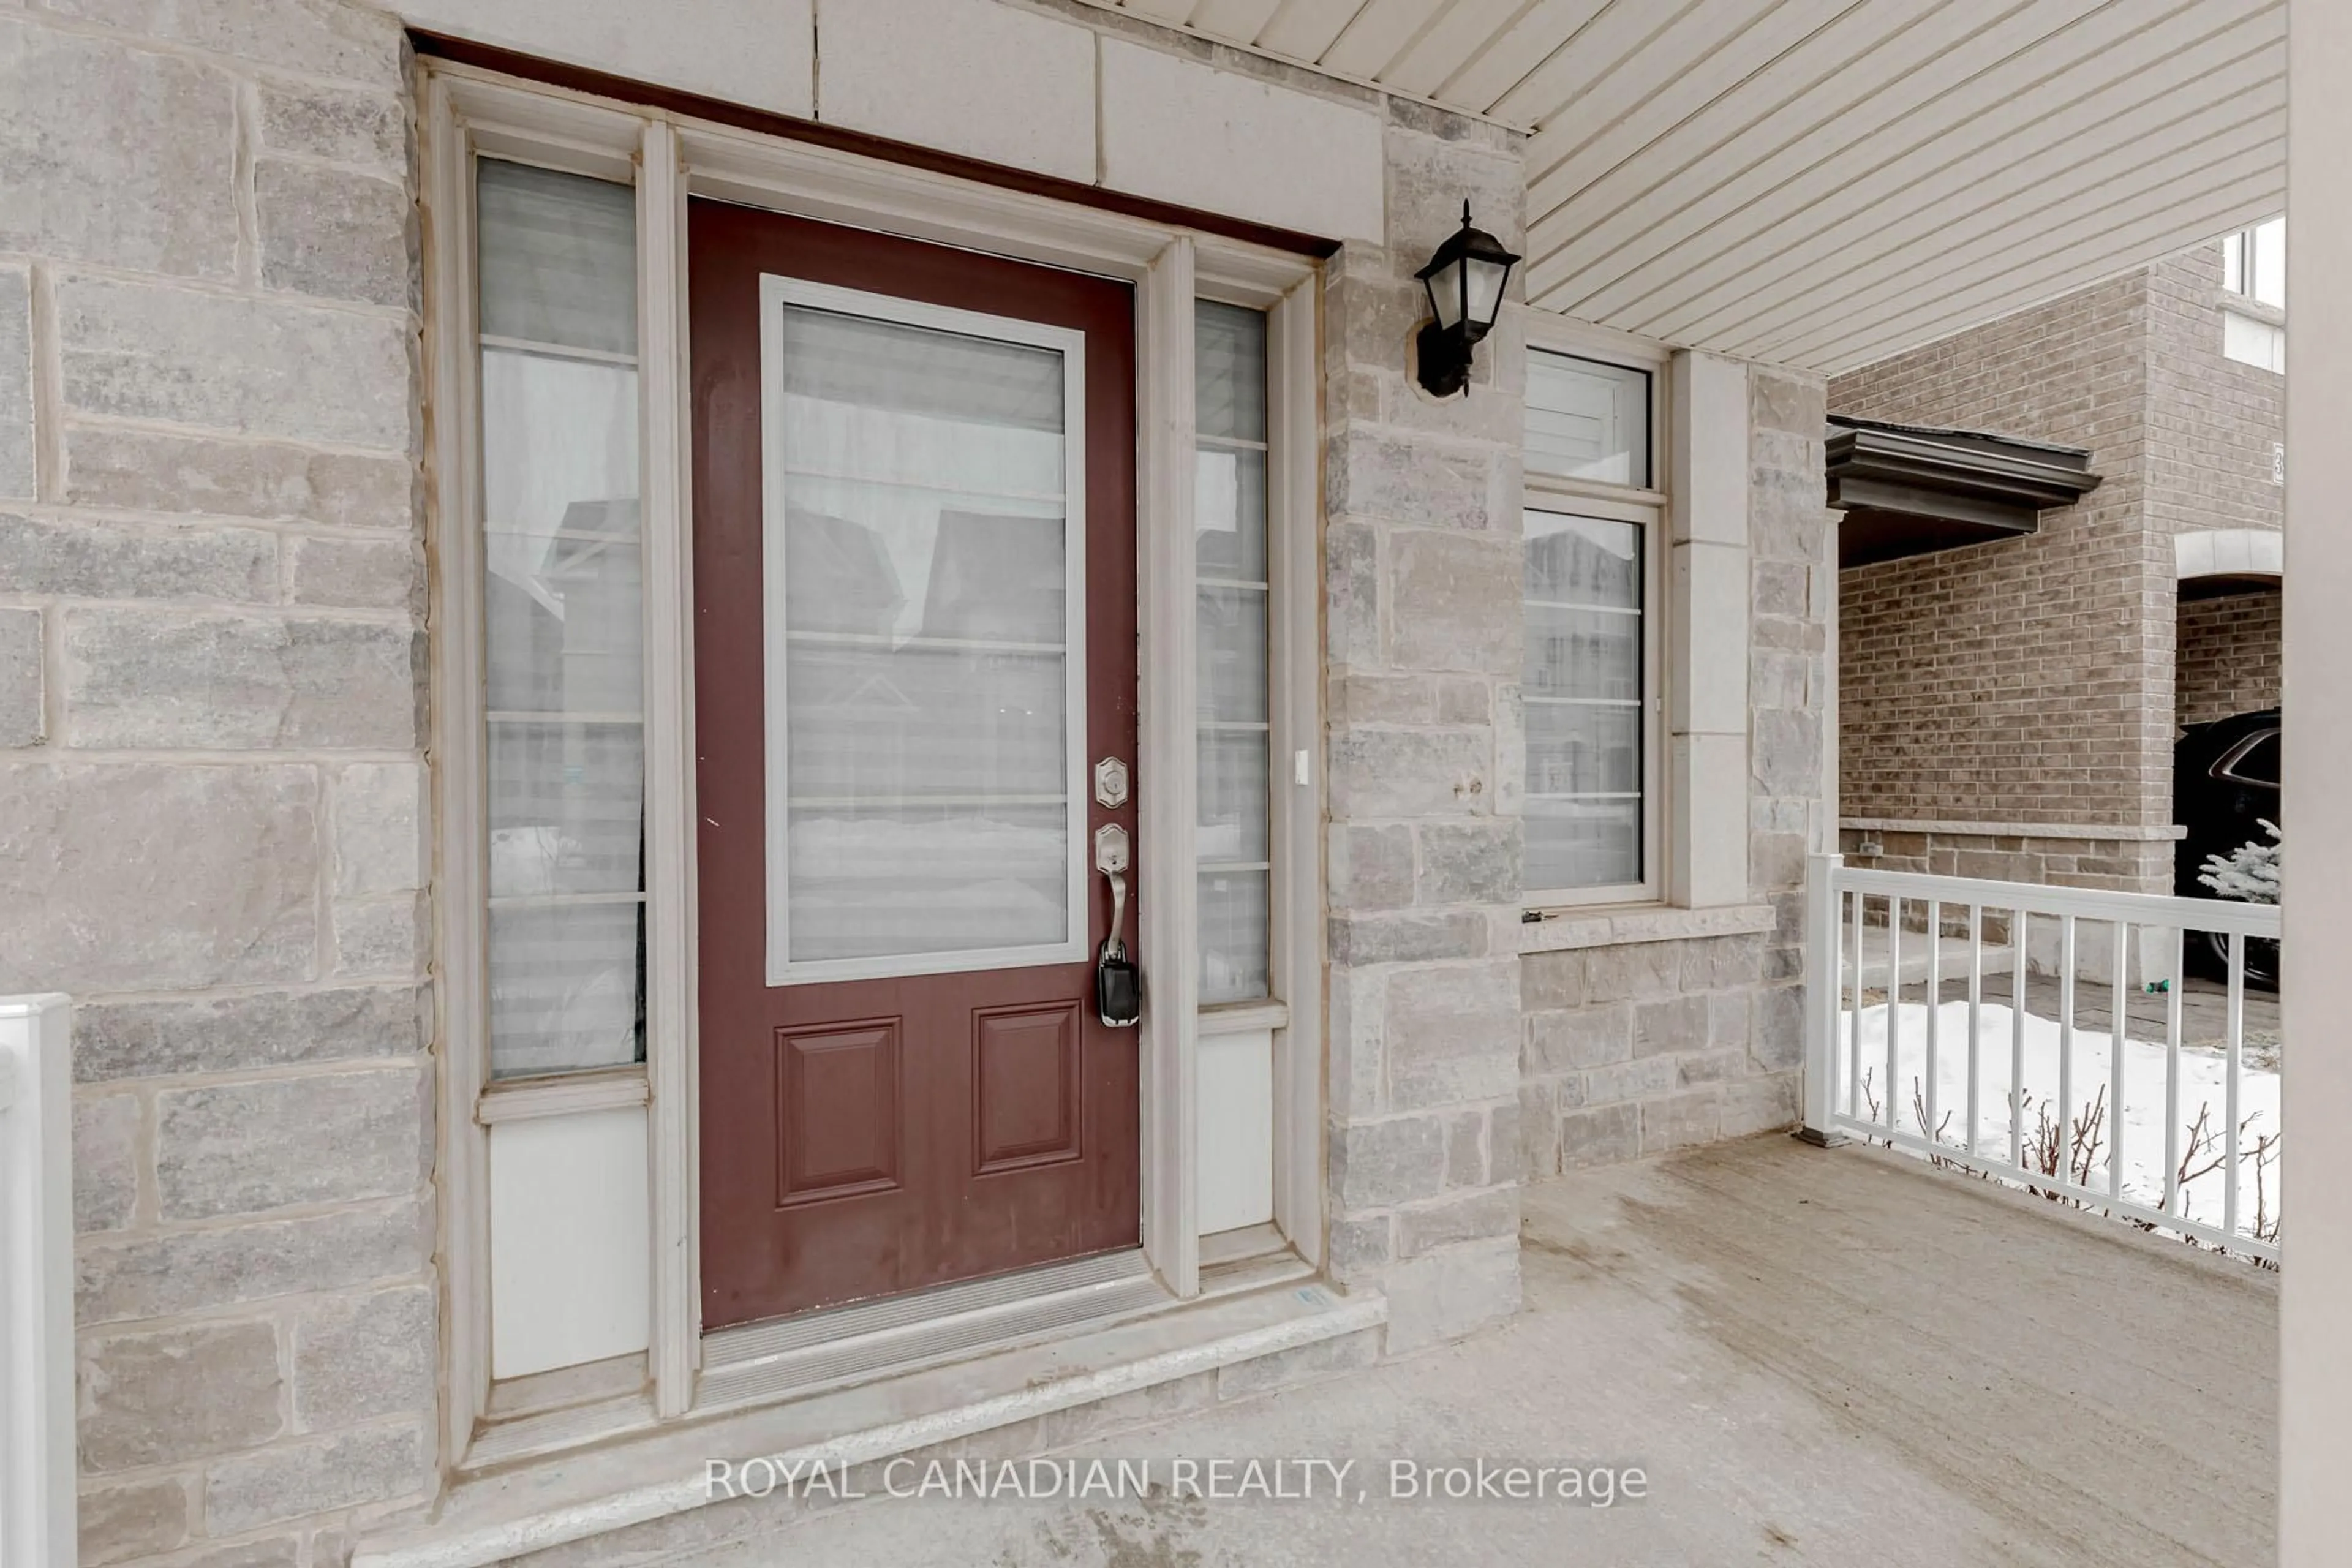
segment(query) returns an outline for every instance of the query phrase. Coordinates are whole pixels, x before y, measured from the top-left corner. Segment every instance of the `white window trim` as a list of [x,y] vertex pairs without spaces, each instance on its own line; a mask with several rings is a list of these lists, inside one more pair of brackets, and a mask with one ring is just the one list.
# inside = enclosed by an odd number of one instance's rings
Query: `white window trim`
[[[637,191],[642,503],[646,550],[647,1062],[639,1069],[649,1112],[652,1407],[657,1420],[690,1412],[699,1349],[691,638],[688,611],[685,241],[688,193],[1131,280],[1138,288],[1139,606],[1144,721],[1138,758],[1141,857],[1182,872],[1144,880],[1142,960],[1159,994],[1195,996],[1192,315],[1195,291],[1267,310],[1276,453],[1269,522],[1288,584],[1274,591],[1276,702],[1288,748],[1318,732],[1316,688],[1319,270],[1311,259],[1226,238],[512,79],[446,60],[417,62],[427,242],[428,544],[436,563],[432,616],[440,1084],[438,1118],[445,1466],[459,1465],[489,1402],[488,1120],[562,1112],[580,1092],[558,1079],[490,1085],[488,1075],[480,670],[479,441],[474,329],[471,158],[480,153],[632,184]],[[1276,1034],[1276,1222],[1312,1261],[1321,1256],[1320,844],[1320,780],[1279,788],[1275,958],[1287,1025]],[[1194,1217],[1196,1007],[1148,1008],[1143,1026],[1142,1247],[1161,1280],[1180,1298],[1199,1291],[1199,1240]]]
[[1643,575],[1642,879],[1633,882],[1567,889],[1525,888],[1521,903],[1531,912],[1662,904],[1672,899],[1669,830],[1674,806],[1667,765],[1671,681],[1667,570],[1672,556],[1667,456],[1674,437],[1669,353],[1664,348],[1625,334],[1529,310],[1528,351],[1563,354],[1646,374],[1649,392],[1648,486],[1622,485],[1526,470],[1523,479],[1523,510],[1635,522],[1642,527]]
[[[1087,824],[1092,755],[1087,742],[1086,644],[1086,338],[1076,330],[763,273],[761,282],[762,448],[767,454],[781,454],[783,399],[782,307],[799,306],[1052,351],[1061,358],[1064,404],[1065,626],[1064,639],[1066,933],[1062,942],[978,950],[889,953],[870,957],[794,962],[790,956],[790,751],[783,716],[788,710],[788,629],[779,615],[765,616],[763,629],[767,811],[767,984],[777,986],[1080,963],[1091,958],[1087,926],[1092,869]],[[775,460],[763,463],[763,538],[772,542],[782,539],[790,477]],[[784,551],[771,546],[762,551],[765,604],[775,607],[788,603]]]

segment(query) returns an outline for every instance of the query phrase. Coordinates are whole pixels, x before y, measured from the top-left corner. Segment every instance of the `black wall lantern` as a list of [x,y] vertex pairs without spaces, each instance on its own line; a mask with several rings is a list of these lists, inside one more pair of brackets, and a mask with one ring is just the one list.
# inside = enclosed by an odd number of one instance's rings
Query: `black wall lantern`
[[1419,383],[1434,396],[1444,397],[1466,389],[1475,345],[1488,333],[1499,313],[1509,272],[1521,258],[1507,250],[1496,237],[1472,226],[1469,203],[1464,202],[1462,227],[1447,238],[1416,276],[1425,286],[1433,320],[1421,329],[1417,340]]

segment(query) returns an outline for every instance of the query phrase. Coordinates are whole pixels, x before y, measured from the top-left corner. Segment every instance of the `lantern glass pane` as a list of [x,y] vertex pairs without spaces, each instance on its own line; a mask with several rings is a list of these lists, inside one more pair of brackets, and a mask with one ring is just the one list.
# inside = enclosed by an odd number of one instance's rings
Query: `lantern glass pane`
[[1442,328],[1452,328],[1461,321],[1464,299],[1463,261],[1458,258],[1447,264],[1426,280],[1436,321]]
[[1467,264],[1469,271],[1468,319],[1482,330],[1492,326],[1498,311],[1505,282],[1509,269],[1507,265],[1473,258]]

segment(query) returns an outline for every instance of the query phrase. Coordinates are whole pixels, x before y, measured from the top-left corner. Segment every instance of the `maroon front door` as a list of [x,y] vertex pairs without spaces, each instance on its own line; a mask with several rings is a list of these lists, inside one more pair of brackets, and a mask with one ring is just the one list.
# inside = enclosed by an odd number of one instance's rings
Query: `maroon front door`
[[1134,760],[1136,665],[1132,292],[1125,284],[698,199],[690,213],[703,1323],[712,1328],[1134,1245],[1139,1226],[1138,1068],[1134,1031],[1105,1027],[1093,1009],[1093,954],[1108,930],[1111,902],[1092,855],[1098,827],[1134,828],[1132,804],[1099,805],[1090,780],[1099,759]]

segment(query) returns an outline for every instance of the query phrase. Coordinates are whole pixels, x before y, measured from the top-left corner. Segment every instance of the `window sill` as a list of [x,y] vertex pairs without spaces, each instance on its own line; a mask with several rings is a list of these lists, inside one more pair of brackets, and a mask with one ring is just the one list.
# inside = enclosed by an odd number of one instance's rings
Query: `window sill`
[[1661,904],[1625,905],[1601,909],[1570,909],[1538,911],[1540,918],[1519,925],[1521,954],[1767,931],[1775,926],[1775,910],[1766,902],[1699,909],[1678,908]]

